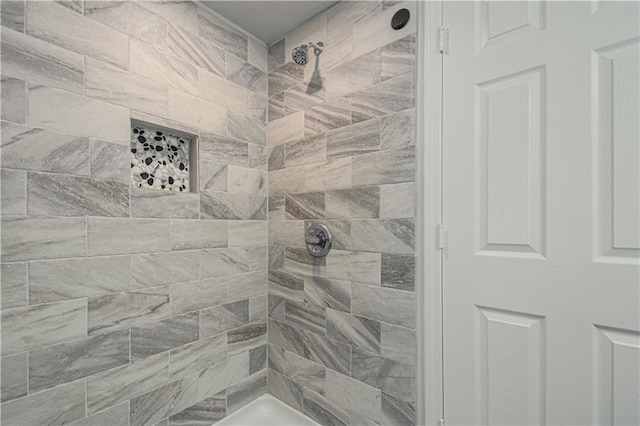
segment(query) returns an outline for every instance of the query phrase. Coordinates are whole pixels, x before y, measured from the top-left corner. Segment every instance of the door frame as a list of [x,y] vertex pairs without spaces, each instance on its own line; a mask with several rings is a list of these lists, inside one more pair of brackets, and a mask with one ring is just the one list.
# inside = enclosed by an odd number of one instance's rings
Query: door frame
[[416,127],[417,173],[416,188],[417,192],[416,225],[417,245],[416,282],[418,320],[416,334],[418,349],[417,371],[418,397],[416,411],[416,421],[418,425],[439,425],[444,416],[443,338],[442,295],[443,278],[442,273],[443,250],[438,247],[438,225],[442,223],[442,147],[443,55],[439,51],[440,29],[443,24],[443,0],[417,1],[417,26]]

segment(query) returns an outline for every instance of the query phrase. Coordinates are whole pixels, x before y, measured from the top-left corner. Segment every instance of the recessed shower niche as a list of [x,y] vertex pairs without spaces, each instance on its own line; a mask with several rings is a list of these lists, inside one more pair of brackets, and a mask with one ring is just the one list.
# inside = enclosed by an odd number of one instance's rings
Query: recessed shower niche
[[176,192],[197,192],[197,136],[192,134],[149,123],[138,121],[132,121],[130,139],[131,163],[131,185],[136,188]]

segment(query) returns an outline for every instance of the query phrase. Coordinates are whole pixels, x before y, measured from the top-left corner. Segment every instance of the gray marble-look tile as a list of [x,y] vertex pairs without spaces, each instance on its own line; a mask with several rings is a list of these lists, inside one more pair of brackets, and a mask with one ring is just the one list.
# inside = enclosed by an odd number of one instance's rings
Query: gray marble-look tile
[[129,183],[130,178],[130,152],[129,147],[119,144],[93,139],[90,142],[90,173],[93,178],[110,179]]
[[0,94],[3,107],[0,112],[0,116],[3,121],[10,121],[23,124],[26,122],[27,100],[26,101],[27,85],[25,81],[15,78],[2,75],[0,82]]
[[264,196],[250,196],[250,220],[261,220],[266,221],[268,218],[268,197]]
[[416,209],[417,195],[414,181],[404,183],[380,186],[380,218],[414,218],[416,214]]
[[69,342],[31,351],[29,355],[29,389],[31,393],[89,376],[122,365],[129,363],[129,330],[123,330]]
[[331,99],[349,94],[380,82],[381,78],[381,51],[378,49],[344,62],[334,67],[326,73],[327,91],[327,97]]
[[295,112],[309,109],[317,105],[322,104],[325,100],[325,89],[323,83],[320,81],[315,80],[307,83],[302,83],[295,86],[284,91],[284,99],[285,111],[291,112]]
[[383,287],[389,287],[401,290],[414,291],[415,289],[415,257],[412,255],[401,255],[382,253],[381,282]]
[[197,86],[198,72],[196,66],[155,47],[132,38],[129,45],[129,71],[182,91],[189,93],[193,95],[197,95]]
[[285,307],[285,303],[286,299],[280,297],[273,294],[268,294],[268,319],[274,319],[283,322],[285,321],[284,313]]
[[168,33],[167,46],[169,51],[180,58],[220,76],[225,76],[225,51],[181,27],[170,22],[168,29]]
[[269,218],[271,220],[285,220],[285,195],[274,195],[269,197],[268,196],[268,200]]
[[[381,391],[344,375],[328,370],[326,377],[326,396],[354,418],[359,417],[363,417],[376,422],[381,422]],[[351,424],[356,424],[353,420]]]
[[135,326],[131,328],[131,355],[132,359],[137,359],[146,357],[198,340],[199,332],[199,316],[198,312],[194,312],[176,316],[152,323],[148,323],[140,326]]
[[411,35],[391,43],[381,48],[381,78],[384,80],[413,71],[415,70],[416,62],[416,39],[415,35]]
[[198,24],[198,10],[199,6],[193,2],[189,1],[173,0],[159,0],[155,1],[147,1],[141,2],[141,5],[157,14],[166,18],[172,24],[185,28],[191,28],[196,29]]
[[304,388],[303,403],[303,413],[319,423],[328,426],[346,426],[351,424],[351,418],[348,412],[347,412],[325,396],[313,391]]
[[48,43],[37,38],[27,36],[21,32],[16,32],[2,27],[3,74],[34,83],[38,83],[82,94],[84,81],[84,63],[82,55],[68,51],[54,44]]
[[0,195],[1,201],[0,207],[2,215],[26,215],[27,211],[27,173],[24,171],[5,169],[1,169]]
[[324,336],[326,332],[326,324],[325,309],[316,305],[303,302],[299,302],[291,300],[285,300],[285,323],[291,326],[314,333],[319,334]]
[[245,194],[266,196],[268,192],[267,185],[267,173],[263,171],[230,165],[228,168],[228,191],[234,193],[241,193]]
[[269,345],[269,353],[268,358],[269,368],[281,374],[294,381],[298,384],[320,393],[325,393],[325,386],[326,368],[322,365],[304,358],[286,350],[273,345]]
[[227,133],[229,137],[249,142],[254,144],[265,145],[266,143],[266,125],[261,121],[236,113],[232,111],[228,111],[227,120]]
[[262,254],[257,247],[234,247],[232,248],[210,249],[201,252],[201,278],[231,275],[253,271],[264,270],[266,267],[266,252],[265,259],[261,259]]
[[267,221],[263,220],[257,220],[255,221],[229,221],[228,225],[229,239],[229,247],[258,246],[267,246]]
[[6,425],[36,425],[59,426],[73,422],[86,416],[85,400],[86,396],[84,380],[79,380],[21,398],[7,402],[2,405],[2,423]]
[[87,410],[90,415],[111,406],[143,394],[168,383],[169,369],[169,353],[166,352],[149,357],[91,376],[87,380]]
[[415,181],[415,149],[412,145],[408,147],[393,149],[385,151],[377,152],[355,157],[353,160],[353,175],[352,182],[354,186],[358,186],[382,184],[390,184]]
[[127,72],[107,63],[88,58],[86,62],[85,79],[85,90],[86,96],[125,107],[143,111],[147,113],[164,117],[168,116],[168,91],[167,86],[155,82],[147,78]]
[[267,145],[270,146],[281,145],[290,142],[298,140],[304,137],[304,111],[299,111],[299,112],[285,116],[275,120],[270,121],[267,125]]
[[16,216],[2,216],[2,239],[1,243],[2,253],[2,262],[26,260],[51,259],[81,256],[86,256],[86,244],[87,240],[85,219],[73,218],[31,218]]
[[0,301],[2,310],[28,305],[28,271],[26,262],[18,263],[2,263],[0,275],[2,279],[0,283],[1,289]]
[[0,359],[1,373],[1,401],[4,402],[26,396],[28,392],[28,353],[24,352],[18,354],[5,356]]
[[170,351],[170,380],[174,380],[181,378],[215,364],[226,359],[227,355],[227,338],[226,334],[220,334],[209,338],[204,338],[187,345],[174,349]]
[[198,219],[200,211],[200,197],[198,193],[178,192],[174,192],[151,189],[139,188],[131,188],[131,217],[138,218],[156,218],[179,219]]
[[[350,240],[351,240],[351,220],[324,220],[323,222],[330,230],[332,234],[332,249],[339,250],[349,250],[351,246]],[[305,221],[305,230],[314,223],[313,221]]]
[[256,373],[229,387],[227,391],[227,407],[228,413],[232,413],[238,410],[257,398],[267,392],[267,371],[265,369]]
[[163,48],[166,47],[167,31],[167,23],[166,19],[141,6],[139,3],[123,1],[121,2],[107,1],[84,1],[84,15],[89,18],[102,23],[146,42]]
[[149,425],[178,413],[198,402],[198,381],[197,376],[193,375],[173,382],[140,396],[133,398],[130,402],[130,426],[136,426]]
[[233,356],[249,350],[258,347],[267,343],[267,323],[254,323],[232,330],[227,333],[228,339],[228,352],[229,356]]
[[230,303],[203,310],[200,314],[200,337],[216,335],[246,325],[249,323],[249,300],[243,300],[236,302]]
[[382,322],[381,325],[381,349],[380,353],[382,357],[403,363],[409,365],[416,365],[416,355],[417,350],[416,339],[416,334],[415,330]]
[[267,147],[263,145],[249,144],[249,167],[256,169],[263,170],[267,170],[268,168]]
[[[169,87],[168,92],[168,117],[172,120],[164,126],[180,130],[179,127],[186,127],[185,132],[192,134],[198,134],[200,128],[204,135],[205,131],[220,133],[226,132],[226,108],[217,104],[175,89]],[[154,123],[161,122],[167,120],[155,118],[152,120],[141,120]],[[132,109],[132,114],[141,114]]]
[[118,405],[92,415],[80,420],[71,423],[72,426],[128,426],[129,422],[129,407],[128,403],[122,403]]
[[281,145],[272,146],[268,147],[268,160],[267,158],[268,166],[268,170],[271,171],[277,170],[284,169],[285,165],[285,144]]
[[199,184],[201,190],[222,191],[227,191],[227,165],[225,164],[202,160],[199,163]]
[[333,159],[347,157],[364,154],[380,150],[380,119],[372,119],[335,130],[327,132],[327,150],[326,154],[328,159]]
[[31,305],[85,297],[92,297],[125,291],[129,290],[131,263],[129,256],[113,256],[109,257],[83,258],[41,261],[34,261],[29,263],[29,299]]
[[[322,104],[317,106],[313,106],[304,111],[305,119],[305,135],[321,133],[347,126],[351,124],[351,101],[347,98],[339,98]],[[286,99],[286,92],[285,93],[285,101]]]
[[268,47],[263,43],[253,38],[248,37],[248,57],[247,61],[264,72],[268,71],[267,70],[267,63]]
[[198,33],[201,37],[218,46],[223,48],[228,52],[244,60],[247,60],[248,54],[248,47],[247,36],[239,32],[211,13],[202,8],[198,8]]
[[206,132],[200,134],[199,145],[200,160],[214,161],[226,164],[242,166],[248,166],[248,142],[242,141]]
[[319,191],[326,191],[334,189],[341,189],[351,187],[352,175],[352,158],[342,158],[340,159],[332,160],[322,163],[317,163],[304,166],[304,192]]
[[378,84],[365,88],[351,95],[352,107],[352,120],[354,123],[364,121],[371,118],[383,116],[392,113],[415,107],[415,96],[413,92],[414,82],[414,78],[413,73],[408,73],[403,75],[391,78]]
[[12,354],[87,336],[86,326],[87,322],[87,302],[84,298],[75,300],[18,308],[2,312],[2,354]]
[[221,392],[209,398],[207,398],[169,417],[168,426],[209,426],[226,417],[226,390]]
[[[97,100],[40,85],[30,85],[28,96],[28,121],[32,126],[45,128],[90,137],[100,136],[102,139],[125,144],[129,140],[130,128],[129,111],[125,108]],[[36,2],[38,4],[49,2]],[[157,97],[157,93],[152,96]],[[126,94],[122,96],[130,96]]]
[[304,221],[284,220],[268,220],[268,240],[270,244],[291,247],[304,247],[304,242],[303,238],[304,232]]
[[[185,124],[174,120],[161,117],[134,110],[130,110],[130,119],[136,122],[149,123],[153,126],[159,126],[171,129],[191,135],[197,135],[199,131],[198,124],[194,125]],[[129,126],[126,139],[123,143],[128,147],[130,147],[131,141],[130,142],[131,130]],[[221,112],[224,119],[226,117],[226,113],[222,107],[213,104],[209,104],[210,107],[215,107]],[[179,93],[183,93],[170,88],[169,92]],[[185,93],[184,93],[184,96],[191,96]],[[208,126],[202,126],[206,128]]]
[[381,257],[380,253],[374,253],[354,251],[350,251],[332,250],[326,259],[327,271],[327,275],[331,278],[343,280],[376,285],[380,285]]
[[382,417],[382,424],[391,424],[401,426],[412,426],[416,424],[416,403],[410,403],[394,397],[383,392],[382,395],[381,411]]
[[313,193],[295,194],[290,194],[285,196],[285,217],[288,219],[320,219],[325,217],[325,192],[311,192]]
[[327,135],[323,133],[315,135],[309,136],[286,144],[285,161],[287,167],[303,165],[326,161]]
[[171,250],[190,250],[227,247],[228,238],[228,227],[226,221],[204,220],[171,220],[171,230],[170,228]]
[[354,283],[352,286],[352,311],[354,314],[381,321],[414,329],[416,328],[416,303],[414,293],[394,289],[379,287],[368,286]]
[[267,344],[249,350],[250,368],[250,374],[253,374],[259,371],[267,368]]
[[129,185],[123,182],[65,175],[46,174],[27,172],[27,202],[29,215],[72,216],[93,216],[124,217],[129,215]]
[[198,85],[198,91],[199,97],[218,105],[245,115],[249,115],[249,95],[251,92],[243,87],[232,82],[222,77],[199,68]]
[[298,411],[302,411],[303,397],[303,389],[300,385],[275,371],[269,368],[267,375],[268,393]]
[[329,218],[343,218],[347,219],[366,218],[378,218],[380,209],[380,189],[376,186],[370,187],[362,187],[358,188],[329,191],[326,192],[325,201],[326,207],[325,216]]
[[[128,36],[114,29],[90,19],[53,2],[29,2],[27,6],[26,32],[30,35],[74,52],[112,63],[126,69],[128,61]],[[102,40],[97,44],[95,40]]]
[[231,356],[226,360],[204,369],[199,372],[199,388],[200,398],[208,398],[228,388],[234,384],[249,376],[250,368],[250,356],[248,351],[235,356]]
[[82,14],[83,14],[83,0],[53,0],[57,3],[77,13]]
[[198,310],[211,307],[223,303],[227,298],[227,280],[220,277],[214,277],[196,281],[192,281],[184,283],[174,284],[170,285],[171,305],[171,310],[174,315]]
[[353,378],[374,387],[403,400],[415,403],[416,399],[417,385],[415,374],[416,372],[415,367],[407,365],[375,355],[357,348],[353,348],[352,355],[352,365],[351,374]]
[[89,142],[87,138],[63,134],[41,129],[2,122],[2,167],[14,169],[24,169],[28,170],[79,175],[89,175]]
[[272,96],[268,99],[267,114],[269,122],[284,117],[284,93]]
[[[292,247],[290,245],[286,248],[285,255],[285,271],[296,276],[327,276],[326,263],[326,258],[316,258],[309,255],[305,248]],[[303,239],[303,235],[301,232],[299,239]]]
[[283,271],[275,270],[270,270],[268,277],[268,291],[269,295],[275,295],[287,299],[302,302],[304,299],[304,291],[305,287],[303,279],[299,278],[296,276]]
[[25,10],[26,2],[22,0],[17,1],[13,0],[8,0],[0,2],[0,23],[2,27],[9,28],[16,31],[24,32]]
[[346,345],[327,338],[314,333],[307,332],[277,321],[269,320],[269,343],[292,352],[307,359],[321,364],[336,371],[348,374],[350,370],[350,347]]
[[315,276],[306,276],[304,279],[304,300],[307,302],[317,306],[340,310],[346,312],[350,312],[351,302],[351,282]]
[[268,94],[270,98],[281,93],[303,82],[304,78],[304,68],[292,62],[289,62],[284,65],[270,72],[268,76]]
[[267,59],[268,67],[268,72],[271,72],[281,66],[285,63],[285,40],[284,38],[271,45],[268,49],[268,55]]
[[351,227],[351,245],[352,250],[372,251],[381,252],[405,254],[410,254],[414,252],[415,248],[415,223],[414,219],[386,219],[384,220],[353,220]]
[[144,219],[109,219],[89,218],[88,223],[88,250],[90,256],[114,254],[135,253],[146,253],[170,250],[170,220]]
[[170,297],[168,287],[159,287],[90,298],[88,302],[88,332],[90,336],[144,324],[170,316]]
[[381,118],[380,131],[380,138],[381,150],[415,145],[415,138],[416,126],[415,128],[416,113],[415,108],[409,109],[385,116]]
[[226,78],[231,81],[249,90],[266,94],[267,90],[267,76],[265,72],[243,60],[233,55],[226,55]]
[[326,336],[335,340],[375,353],[380,353],[381,327],[380,322],[355,315],[335,310],[328,309],[326,312]]

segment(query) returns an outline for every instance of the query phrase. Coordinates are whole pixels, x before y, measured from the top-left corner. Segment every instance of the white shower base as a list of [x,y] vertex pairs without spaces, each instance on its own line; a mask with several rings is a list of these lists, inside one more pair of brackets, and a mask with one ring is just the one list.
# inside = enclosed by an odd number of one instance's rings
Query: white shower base
[[297,411],[270,395],[266,394],[259,397],[255,400],[239,410],[216,423],[216,426],[321,426],[317,422]]

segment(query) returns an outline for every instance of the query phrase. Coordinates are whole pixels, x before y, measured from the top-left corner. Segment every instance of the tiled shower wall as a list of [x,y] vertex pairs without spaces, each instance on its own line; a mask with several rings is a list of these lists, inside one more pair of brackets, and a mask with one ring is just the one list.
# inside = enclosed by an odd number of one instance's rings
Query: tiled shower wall
[[[82,424],[87,425],[210,424],[266,391],[267,229],[266,140],[267,48],[188,1],[27,1],[1,1],[2,22],[2,306],[2,425]],[[130,119],[159,125],[199,136],[199,193],[179,193],[130,187]]]
[[[269,49],[269,99],[267,137],[269,172],[269,318],[268,391],[272,394],[325,425],[411,425],[415,423],[416,394],[415,212],[415,3],[371,2],[342,2],[298,28]],[[315,261],[306,254],[303,243],[303,229],[315,220],[327,224],[335,236],[333,249],[326,259]],[[311,41],[324,41],[326,50],[316,59],[312,52],[306,68],[293,64],[290,58],[292,47]],[[403,29],[395,32],[390,26],[391,16],[402,6],[412,10],[411,22]]]

